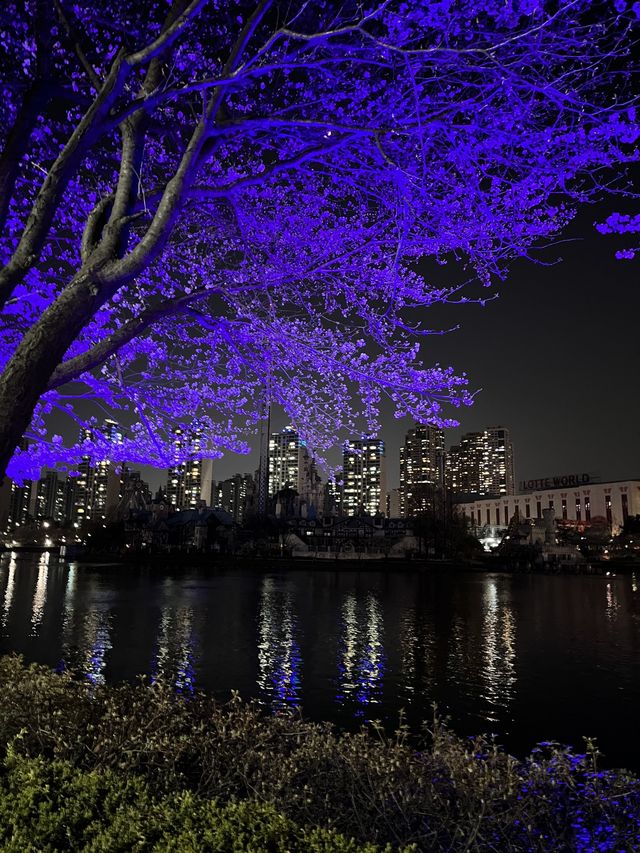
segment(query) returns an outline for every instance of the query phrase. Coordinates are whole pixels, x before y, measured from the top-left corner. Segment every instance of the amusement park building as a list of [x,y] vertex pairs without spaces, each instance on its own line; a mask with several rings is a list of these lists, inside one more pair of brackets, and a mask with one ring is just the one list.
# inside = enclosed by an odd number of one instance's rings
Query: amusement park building
[[527,481],[524,485],[528,488],[515,495],[474,500],[457,504],[458,508],[470,521],[474,527],[506,527],[516,511],[522,519],[541,518],[543,509],[554,508],[556,522],[579,528],[595,526],[608,527],[614,534],[620,530],[629,516],[640,515],[640,478],[600,483],[591,482],[587,473]]

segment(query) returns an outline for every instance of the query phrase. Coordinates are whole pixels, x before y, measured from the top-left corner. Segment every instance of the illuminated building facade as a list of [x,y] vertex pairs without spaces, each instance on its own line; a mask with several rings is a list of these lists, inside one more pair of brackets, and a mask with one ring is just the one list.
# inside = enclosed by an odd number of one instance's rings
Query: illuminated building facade
[[[114,421],[107,418],[99,429],[100,436],[113,448],[108,457],[95,461],[92,455],[84,455],[78,467],[79,475],[73,478],[73,504],[72,519],[79,524],[106,519],[108,510],[117,507],[120,497],[122,460],[114,457],[118,457],[118,445],[122,443],[123,435],[120,426]],[[94,439],[97,431],[84,429],[81,434],[81,441]]]
[[36,485],[35,517],[39,519],[51,519],[56,522],[62,522],[65,518],[65,480],[61,479],[55,471],[46,471]]
[[[33,487],[33,482],[29,481],[25,481],[21,487],[15,482],[11,481],[9,486],[7,486],[7,500],[6,529],[11,530],[27,522],[30,514],[30,510]],[[22,450],[28,450],[28,441],[23,439],[18,446]]]
[[329,477],[323,488],[323,516],[341,516],[343,513],[343,491],[342,470],[339,469],[334,472],[333,476]]
[[489,428],[484,432],[485,442],[485,458],[483,490],[484,494],[505,496],[514,494],[515,487],[513,449],[508,428],[499,426]]
[[386,501],[387,497],[385,443],[381,440],[372,437],[346,441],[343,446],[343,478],[342,510],[345,515],[352,516],[364,513],[369,515],[386,514]]
[[451,447],[447,455],[446,472],[446,479],[449,490],[456,495],[476,495],[483,494],[485,458],[485,441],[483,432],[472,432],[462,435],[459,444]]
[[[74,522],[81,525],[91,517],[90,509],[91,499],[93,491],[93,483],[94,469],[92,463],[92,459],[90,455],[84,455],[78,467],[78,475],[73,478],[73,503],[72,518]],[[92,438],[91,430],[85,429],[81,433],[81,441],[88,440]]]
[[186,431],[178,427],[174,432],[174,446],[176,462],[168,471],[167,486],[167,501],[177,509],[196,508],[201,500],[209,507],[214,503],[213,459],[189,458],[182,461],[186,454],[195,455],[201,451],[202,433],[197,429]]
[[268,495],[272,496],[287,487],[298,490],[301,465],[302,449],[299,433],[291,427],[285,427],[282,431],[271,433],[269,441],[268,458],[269,480]]
[[410,517],[433,508],[435,488],[442,485],[444,458],[444,432],[440,429],[431,426],[416,424],[415,428],[409,430],[406,435],[404,445],[400,451],[400,486],[399,493],[401,517]]
[[33,481],[25,481],[21,487],[16,482],[11,482],[7,525],[8,529],[13,529],[24,524],[28,521],[30,514],[31,499],[34,485]]
[[271,497],[286,488],[294,489],[298,494],[299,502],[318,509],[322,509],[323,497],[322,486],[314,457],[310,455],[306,446],[295,429],[289,426],[278,432],[274,432],[270,435],[268,452],[269,486],[268,492]]
[[231,515],[235,523],[242,523],[246,516],[248,499],[253,496],[255,489],[255,481],[251,474],[235,474],[234,476],[218,483],[215,492],[216,498],[213,506],[222,508]]
[[513,450],[508,429],[499,426],[489,428],[481,432],[472,432],[464,434],[458,444],[451,447],[446,455],[445,474],[445,482],[450,493],[459,498],[466,496],[494,496],[513,495],[515,490]]
[[[515,495],[479,499],[458,504],[458,510],[468,518],[475,527],[485,526],[506,527],[516,511],[522,520],[542,518],[543,509],[553,509],[556,522],[562,526],[579,528],[598,527],[609,529],[615,534],[620,530],[628,517],[640,514],[640,480],[627,480],[603,483],[581,482],[571,483],[570,478],[551,478],[544,481],[535,481],[543,487]],[[553,488],[553,479],[570,480],[566,484]]]
[[[92,476],[92,489],[87,510],[88,515],[93,521],[106,519],[108,510],[117,508],[121,495],[122,480],[121,473],[123,459],[105,458],[95,463]],[[105,420],[101,430],[108,443],[113,446],[114,455],[118,454],[117,446],[122,443],[123,437],[122,431],[118,424],[110,420]]]

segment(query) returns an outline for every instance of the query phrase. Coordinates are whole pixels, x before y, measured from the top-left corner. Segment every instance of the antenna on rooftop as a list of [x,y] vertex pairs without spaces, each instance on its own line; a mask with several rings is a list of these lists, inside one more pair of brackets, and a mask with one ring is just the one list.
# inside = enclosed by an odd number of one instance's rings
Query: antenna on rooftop
[[260,425],[260,456],[258,478],[257,513],[259,517],[264,517],[266,514],[269,489],[269,447],[270,425],[270,376],[268,376],[265,388],[265,392],[263,414]]

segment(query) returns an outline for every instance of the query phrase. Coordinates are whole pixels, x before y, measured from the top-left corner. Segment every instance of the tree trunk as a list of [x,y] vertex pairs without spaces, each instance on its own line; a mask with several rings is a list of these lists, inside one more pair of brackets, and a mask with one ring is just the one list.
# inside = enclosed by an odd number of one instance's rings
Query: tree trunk
[[50,378],[71,344],[96,310],[97,304],[103,300],[98,295],[98,288],[95,283],[97,275],[95,269],[80,273],[26,334],[0,377],[0,483],[8,465],[31,420],[36,404],[46,389]]

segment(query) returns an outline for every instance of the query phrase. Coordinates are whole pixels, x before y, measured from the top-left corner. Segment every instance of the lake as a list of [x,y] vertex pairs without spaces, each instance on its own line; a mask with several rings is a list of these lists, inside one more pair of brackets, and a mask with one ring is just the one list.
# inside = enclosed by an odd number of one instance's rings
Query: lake
[[171,681],[182,694],[203,690],[224,700],[233,690],[272,709],[301,706],[304,715],[352,729],[369,720],[379,720],[391,731],[402,714],[415,733],[432,717],[433,702],[460,735],[491,733],[515,755],[524,755],[540,740],[554,740],[581,748],[583,735],[596,737],[606,765],[640,769],[640,746],[637,735],[640,707],[640,594],[636,574],[611,577],[529,575],[311,570],[279,571],[136,568],[64,564],[53,555],[4,554],[0,559],[0,653],[19,652],[28,660],[81,671],[93,683],[133,680],[140,674]]

